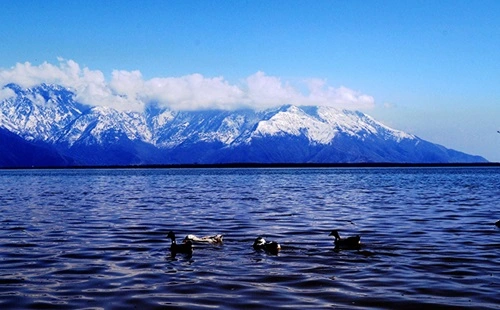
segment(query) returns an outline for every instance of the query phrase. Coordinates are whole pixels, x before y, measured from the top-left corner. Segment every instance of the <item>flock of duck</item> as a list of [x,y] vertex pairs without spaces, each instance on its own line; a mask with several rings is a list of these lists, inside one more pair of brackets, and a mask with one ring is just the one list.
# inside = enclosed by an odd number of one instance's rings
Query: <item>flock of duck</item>
[[[185,237],[181,243],[177,243],[175,233],[171,230],[166,237],[171,239],[171,243],[170,250],[172,255],[174,256],[178,253],[187,254],[192,254],[193,250],[193,243],[223,244],[223,236],[219,234],[212,236],[197,237],[197,236],[190,234]],[[337,230],[333,230],[329,235],[334,237],[335,249],[344,249],[359,250],[361,246],[360,236],[358,235],[345,238],[341,238]],[[281,249],[281,245],[275,241],[266,241],[261,235],[254,240],[253,247],[256,251],[262,251],[270,254],[277,255]]]
[[[170,251],[173,256],[178,253],[188,254],[192,254],[193,250],[193,243],[223,244],[223,236],[219,234],[212,236],[205,236],[201,238],[191,234],[187,235],[179,245],[176,241],[175,232],[171,231],[166,236],[171,239]],[[335,250],[343,249],[352,250],[359,250],[361,246],[360,236],[358,235],[345,238],[341,238],[339,232],[333,229],[329,235],[334,237]],[[275,241],[266,241],[261,235],[254,240],[253,247],[256,251],[262,251],[270,254],[277,255],[281,249],[281,245]],[[494,224],[500,228],[500,219]]]

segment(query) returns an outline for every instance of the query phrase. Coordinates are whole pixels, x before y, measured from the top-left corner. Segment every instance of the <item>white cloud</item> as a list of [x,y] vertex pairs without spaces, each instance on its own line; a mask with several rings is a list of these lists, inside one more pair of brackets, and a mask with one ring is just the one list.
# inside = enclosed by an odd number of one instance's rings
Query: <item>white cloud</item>
[[0,101],[10,98],[15,96],[15,92],[12,89],[8,88],[4,88],[0,89]]
[[336,88],[327,85],[325,80],[319,79],[311,79],[305,82],[309,93],[303,93],[294,88],[288,83],[282,83],[279,78],[265,75],[266,74],[260,71],[246,79],[248,101],[252,103],[252,106],[257,107],[261,106],[266,107],[276,105],[288,104],[301,105],[312,105],[331,106],[339,108],[357,109],[366,108],[372,108],[375,103],[374,98],[343,86]]
[[374,99],[372,96],[366,95],[343,86],[336,88],[327,85],[325,80],[317,79],[311,79],[308,83],[310,93],[307,97],[308,104],[332,106],[346,108],[354,107],[357,108],[370,108],[374,106]]
[[[310,79],[304,83],[309,92],[304,93],[293,87],[287,81],[283,82],[279,77],[269,76],[260,71],[248,77],[238,85],[231,84],[222,77],[207,78],[200,74],[193,74],[180,77],[161,77],[145,80],[140,71],[133,71],[113,70],[110,82],[106,81],[103,73],[98,70],[91,70],[86,67],[82,68],[75,61],[58,58],[59,64],[55,65],[45,62],[37,66],[33,65],[29,62],[19,63],[7,70],[0,70],[0,82],[3,86],[8,83],[16,83],[24,87],[30,87],[42,83],[55,83],[72,89],[76,94],[76,99],[86,104],[107,106],[121,110],[141,110],[147,102],[154,101],[177,110],[216,109],[233,109],[243,107],[261,109],[285,104],[304,105],[319,105],[353,109],[369,108],[374,106],[374,98],[343,86],[336,88],[327,85],[326,80],[316,79]],[[0,99],[13,95],[8,90],[1,90]]]
[[302,95],[287,83],[283,84],[278,77],[268,76],[263,72],[260,71],[250,76],[246,80],[246,100],[252,105],[258,107],[264,107],[288,104],[297,104],[301,100]]
[[163,78],[154,78],[145,82],[143,92],[147,99],[154,100],[168,105],[174,109],[189,110],[217,108],[224,109],[230,109],[235,107],[240,104],[244,94],[242,90],[236,86],[230,84],[221,77],[211,78],[206,78],[199,74],[193,74],[177,78],[173,77]]

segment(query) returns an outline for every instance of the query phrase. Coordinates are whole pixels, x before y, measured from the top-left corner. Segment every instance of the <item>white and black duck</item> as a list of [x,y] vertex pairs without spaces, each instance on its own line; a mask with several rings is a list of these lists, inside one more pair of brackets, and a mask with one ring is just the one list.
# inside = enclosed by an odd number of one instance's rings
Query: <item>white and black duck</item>
[[281,248],[280,244],[275,241],[266,241],[263,237],[259,236],[255,240],[253,244],[253,248],[258,251],[264,251],[271,254],[277,255],[281,249]]
[[329,235],[329,236],[333,236],[335,237],[335,241],[334,241],[336,250],[337,249],[359,249],[361,245],[360,238],[360,236],[358,235],[345,238],[341,238],[338,231],[337,230],[333,230]]
[[196,235],[190,234],[184,238],[183,243],[190,241],[193,243],[201,243],[218,244],[222,244],[223,242],[223,236],[220,234],[218,234],[211,236],[197,237]]
[[176,239],[175,234],[172,230],[167,234],[167,238],[171,238],[171,245],[170,250],[172,254],[173,255],[174,255],[178,253],[187,254],[192,254],[193,250],[193,243],[189,240],[183,243],[179,244],[176,243]]

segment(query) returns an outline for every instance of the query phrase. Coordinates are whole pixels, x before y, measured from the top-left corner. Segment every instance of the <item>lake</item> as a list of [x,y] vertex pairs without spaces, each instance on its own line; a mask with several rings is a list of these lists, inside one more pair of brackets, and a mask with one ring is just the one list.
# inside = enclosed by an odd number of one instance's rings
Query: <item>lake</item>
[[[125,309],[207,308],[240,309],[304,308],[379,309],[452,309],[456,308],[500,309],[500,229],[493,224],[500,219],[500,168],[448,168],[184,169],[0,170],[0,309]],[[173,230],[180,241],[188,234],[203,235],[224,234],[223,245],[195,244],[192,255],[170,255],[170,241],[165,236]],[[335,250],[331,230],[336,228],[342,236],[361,235],[361,250]],[[258,235],[279,242],[283,248],[277,256],[255,251],[251,245]]]

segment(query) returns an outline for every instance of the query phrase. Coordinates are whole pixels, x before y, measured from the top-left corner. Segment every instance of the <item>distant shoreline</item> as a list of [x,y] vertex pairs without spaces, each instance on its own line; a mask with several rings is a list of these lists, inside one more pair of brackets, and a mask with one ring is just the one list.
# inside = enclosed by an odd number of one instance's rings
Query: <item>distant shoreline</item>
[[42,170],[57,169],[61,170],[80,169],[167,169],[212,168],[301,168],[408,168],[459,167],[500,167],[500,162],[489,162],[485,163],[236,163],[214,164],[160,164],[130,165],[96,165],[74,166],[49,166],[27,167],[0,167],[0,170]]

